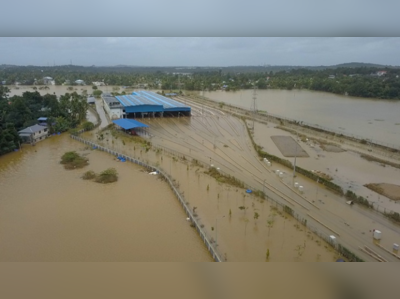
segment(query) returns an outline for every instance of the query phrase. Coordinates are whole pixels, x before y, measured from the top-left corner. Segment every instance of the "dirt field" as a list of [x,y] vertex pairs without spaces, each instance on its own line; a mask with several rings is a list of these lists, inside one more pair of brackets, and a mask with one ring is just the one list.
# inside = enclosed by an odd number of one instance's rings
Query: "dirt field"
[[287,157],[309,157],[309,156],[306,151],[304,151],[300,145],[290,136],[271,136],[271,138],[275,144],[279,149],[284,156]]
[[364,186],[378,193],[391,199],[395,201],[400,201],[400,186],[394,184],[380,183],[378,184],[367,184]]
[[337,146],[328,144],[321,144],[321,147],[324,151],[338,153],[343,152],[345,151],[341,148]]

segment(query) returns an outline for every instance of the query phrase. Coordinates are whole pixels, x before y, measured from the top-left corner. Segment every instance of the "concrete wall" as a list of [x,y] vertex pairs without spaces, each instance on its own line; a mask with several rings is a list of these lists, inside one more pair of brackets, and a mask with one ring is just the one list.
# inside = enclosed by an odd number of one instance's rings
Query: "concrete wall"
[[108,115],[110,119],[116,119],[123,118],[123,113],[122,108],[114,108],[112,107],[110,108],[107,103],[103,98],[103,103],[104,109]]

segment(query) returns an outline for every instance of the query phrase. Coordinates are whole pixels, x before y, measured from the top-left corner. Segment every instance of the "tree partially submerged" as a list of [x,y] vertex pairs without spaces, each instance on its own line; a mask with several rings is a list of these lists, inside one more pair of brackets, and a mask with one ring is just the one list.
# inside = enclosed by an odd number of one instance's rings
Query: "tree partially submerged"
[[95,179],[96,182],[101,183],[110,183],[114,182],[118,180],[118,174],[115,168],[108,168],[99,174]]
[[82,177],[85,180],[91,180],[95,178],[96,178],[96,173],[93,171],[88,171],[84,173]]
[[66,152],[61,158],[61,159],[60,163],[63,164],[65,169],[72,169],[81,168],[89,164],[87,158],[81,156],[77,153],[74,151],[70,151],[72,152]]

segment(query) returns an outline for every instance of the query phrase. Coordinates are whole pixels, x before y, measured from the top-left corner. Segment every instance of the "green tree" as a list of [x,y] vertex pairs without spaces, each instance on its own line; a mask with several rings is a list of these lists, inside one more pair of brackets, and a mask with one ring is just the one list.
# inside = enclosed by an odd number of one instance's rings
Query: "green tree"
[[55,121],[54,130],[56,132],[63,132],[67,131],[70,127],[70,122],[66,119],[64,117],[60,116],[61,117],[57,117]]
[[95,90],[93,93],[93,94],[96,98],[100,98],[100,97],[102,93],[102,91],[100,90]]

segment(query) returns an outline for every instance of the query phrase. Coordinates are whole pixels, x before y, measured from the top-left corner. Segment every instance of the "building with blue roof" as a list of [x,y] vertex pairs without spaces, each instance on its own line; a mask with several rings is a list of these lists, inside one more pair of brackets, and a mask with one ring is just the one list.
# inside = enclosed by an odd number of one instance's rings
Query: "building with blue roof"
[[133,119],[118,119],[113,121],[113,123],[117,125],[123,130],[128,133],[133,135],[137,135],[137,132],[142,132],[146,133],[147,132],[141,128],[145,128],[149,127],[149,126]]
[[[120,105],[116,105],[108,96],[108,100],[104,99],[104,104],[111,105],[104,110],[111,110],[111,106],[119,110],[118,112],[114,109],[113,114],[121,117],[119,118],[131,118],[152,117],[175,116],[191,116],[191,108],[178,101],[175,100],[150,91],[140,90],[142,91],[136,91],[129,95],[120,95],[114,97]],[[111,114],[110,117],[112,119]]]

